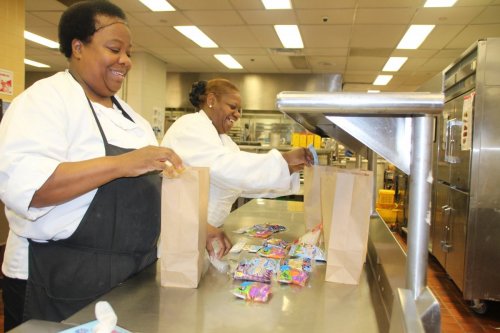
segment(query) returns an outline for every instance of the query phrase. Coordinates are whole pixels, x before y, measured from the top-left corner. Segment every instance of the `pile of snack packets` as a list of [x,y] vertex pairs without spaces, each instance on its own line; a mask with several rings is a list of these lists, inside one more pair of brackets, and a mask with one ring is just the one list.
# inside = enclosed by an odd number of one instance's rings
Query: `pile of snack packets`
[[308,232],[294,242],[287,242],[279,238],[269,236],[287,229],[282,225],[259,224],[249,228],[239,230],[235,232],[258,238],[266,238],[261,245],[245,245],[236,251],[243,250],[259,255],[248,259],[241,260],[232,274],[235,280],[244,280],[244,283],[231,291],[235,296],[249,301],[262,302],[267,302],[271,293],[271,282],[276,281],[281,284],[290,284],[304,287],[307,282],[312,268],[311,261],[325,261],[323,252],[317,245],[321,229],[321,225]]

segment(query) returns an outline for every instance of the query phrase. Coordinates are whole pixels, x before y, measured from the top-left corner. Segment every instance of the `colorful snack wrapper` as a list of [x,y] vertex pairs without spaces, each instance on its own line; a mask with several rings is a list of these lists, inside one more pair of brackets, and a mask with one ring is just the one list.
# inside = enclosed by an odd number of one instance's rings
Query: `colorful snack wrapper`
[[299,269],[296,269],[291,267],[287,265],[281,265],[280,270],[278,277],[278,281],[281,283],[293,284],[301,286],[303,286],[306,284],[308,277],[308,273]]
[[239,280],[247,280],[261,282],[270,283],[272,278],[276,273],[279,266],[278,262],[276,260],[268,258],[253,258],[249,260],[244,260],[240,262],[236,269],[234,273],[233,278]]
[[286,227],[280,225],[262,224],[258,224],[251,227],[246,230],[246,234],[252,237],[265,238],[266,238],[273,234],[278,232],[285,231]]
[[233,295],[240,298],[250,301],[261,302],[267,302],[268,298],[271,293],[271,285],[257,282],[250,282],[246,281],[232,291]]
[[309,258],[287,258],[282,261],[281,265],[287,265],[291,267],[292,268],[301,270],[307,272],[311,272],[312,270],[311,263],[311,259]]
[[306,258],[313,259],[317,261],[326,261],[325,258],[323,251],[318,247],[313,245],[307,244],[293,244],[290,249],[289,254],[290,257]]
[[273,246],[277,247],[286,248],[289,246],[289,242],[287,242],[281,239],[277,238],[271,238],[266,240],[265,240],[263,244],[264,247],[269,246]]
[[288,252],[285,248],[283,248],[275,246],[265,246],[260,249],[257,252],[260,256],[268,258],[272,258],[279,259],[285,258]]

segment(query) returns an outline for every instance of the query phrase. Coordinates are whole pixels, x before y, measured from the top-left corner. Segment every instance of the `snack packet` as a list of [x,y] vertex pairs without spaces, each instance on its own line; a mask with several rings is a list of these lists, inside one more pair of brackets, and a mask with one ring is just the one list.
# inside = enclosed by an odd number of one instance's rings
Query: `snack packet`
[[232,291],[233,295],[240,298],[250,301],[261,302],[267,302],[268,298],[271,293],[271,285],[258,282],[250,282],[246,281]]
[[287,258],[282,260],[281,265],[287,265],[291,267],[292,268],[301,270],[307,272],[311,272],[312,270],[311,263],[311,259],[309,258]]
[[308,273],[302,270],[290,267],[289,265],[281,265],[280,267],[280,271],[278,275],[278,281],[281,283],[293,284],[301,286],[305,285],[308,279]]
[[293,244],[290,249],[289,254],[290,257],[306,258],[313,259],[316,261],[326,261],[325,258],[323,251],[318,247],[313,245],[307,244]]
[[234,273],[233,278],[239,280],[248,280],[252,281],[270,283],[272,278],[276,273],[278,269],[279,264],[276,260],[269,258],[253,258],[249,260],[242,260],[238,265]]
[[285,258],[288,252],[285,248],[283,248],[275,246],[265,246],[260,249],[257,252],[260,256],[268,258],[272,258],[279,259]]

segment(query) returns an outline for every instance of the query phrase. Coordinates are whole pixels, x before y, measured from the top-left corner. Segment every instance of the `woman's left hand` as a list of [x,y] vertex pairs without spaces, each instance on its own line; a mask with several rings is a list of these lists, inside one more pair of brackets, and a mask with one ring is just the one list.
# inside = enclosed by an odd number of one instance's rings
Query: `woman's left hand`
[[[221,258],[228,253],[232,246],[231,242],[224,232],[223,229],[217,228],[207,223],[207,233],[206,248],[210,256],[215,257],[220,259]],[[214,252],[213,242],[219,242],[219,249],[217,253]]]
[[313,156],[309,149],[305,148],[298,148],[282,153],[282,155],[289,167],[290,173],[296,172],[302,170],[305,166],[309,166],[313,164],[314,157]]

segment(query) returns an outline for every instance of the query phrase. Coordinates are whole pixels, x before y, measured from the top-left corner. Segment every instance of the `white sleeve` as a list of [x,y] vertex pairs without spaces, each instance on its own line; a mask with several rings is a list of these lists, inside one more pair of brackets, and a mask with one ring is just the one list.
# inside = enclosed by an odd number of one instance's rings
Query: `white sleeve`
[[292,182],[287,163],[279,151],[273,149],[265,154],[244,152],[230,145],[223,145],[222,141],[212,124],[202,120],[198,114],[182,117],[173,124],[162,141],[162,145],[172,148],[182,159],[187,166],[199,166],[210,167],[210,181],[217,186],[256,193],[261,192],[271,192],[272,190],[285,191],[289,190]]
[[3,126],[0,127],[0,185],[0,197],[10,209],[30,220],[34,220],[50,211],[54,207],[45,207],[40,209],[29,208],[34,192],[40,188],[64,159],[67,146],[66,136],[62,129],[65,121],[62,111],[63,105],[56,94],[52,94],[48,91],[38,91],[32,94],[25,94],[18,97],[10,106],[6,113]]

